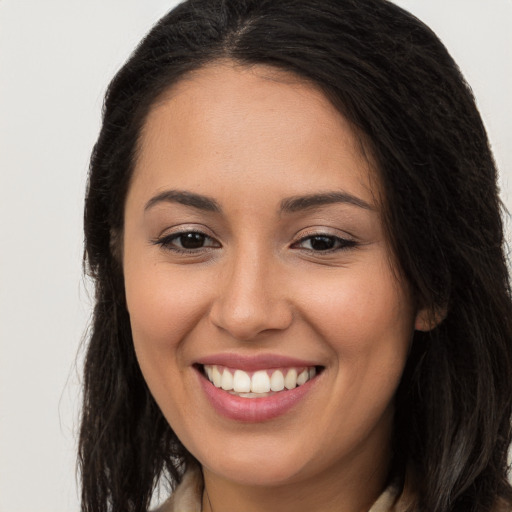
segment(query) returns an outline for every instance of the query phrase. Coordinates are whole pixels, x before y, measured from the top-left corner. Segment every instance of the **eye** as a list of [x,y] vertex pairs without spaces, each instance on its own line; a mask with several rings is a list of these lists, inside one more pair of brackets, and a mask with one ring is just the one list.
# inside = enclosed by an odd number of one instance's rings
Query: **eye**
[[292,245],[292,248],[299,248],[314,252],[331,252],[348,248],[353,247],[357,244],[355,241],[341,238],[336,236],[324,234],[317,234],[304,237]]
[[177,252],[184,252],[186,253],[200,251],[201,249],[212,248],[216,248],[221,247],[219,243],[211,237],[199,231],[185,231],[168,235],[154,241],[155,244],[163,247],[163,248]]

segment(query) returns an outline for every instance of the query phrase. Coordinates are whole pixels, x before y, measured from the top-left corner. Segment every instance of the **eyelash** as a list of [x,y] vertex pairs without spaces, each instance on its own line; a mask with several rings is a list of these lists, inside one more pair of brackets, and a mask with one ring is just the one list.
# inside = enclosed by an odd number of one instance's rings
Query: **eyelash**
[[[167,235],[152,241],[153,244],[158,245],[165,249],[178,254],[197,254],[206,250],[215,249],[222,246],[211,237],[200,231],[194,230],[187,230]],[[354,240],[342,238],[331,234],[316,232],[303,237],[291,245],[291,249],[302,249],[298,246],[308,241],[311,243],[313,239],[328,241],[334,244],[334,246],[323,250],[316,250],[312,248],[301,248],[306,251],[318,255],[329,254],[350,249],[355,247],[359,244]],[[213,244],[190,249],[174,245],[175,241],[187,235],[198,235],[203,238],[203,241],[213,241]]]

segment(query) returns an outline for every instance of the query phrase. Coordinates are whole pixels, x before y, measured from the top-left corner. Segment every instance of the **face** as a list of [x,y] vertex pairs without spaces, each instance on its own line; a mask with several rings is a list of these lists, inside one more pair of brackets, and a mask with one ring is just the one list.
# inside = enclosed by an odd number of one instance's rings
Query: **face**
[[126,202],[123,259],[127,301],[136,353],[145,379],[162,412],[182,442],[210,474],[243,484],[270,485],[288,484],[387,464],[393,412],[393,397],[404,366],[417,314],[392,260],[380,213],[378,182],[351,127],[318,90],[289,75],[262,67],[245,68],[227,63],[208,66],[178,84],[150,112],[143,131],[139,156]]

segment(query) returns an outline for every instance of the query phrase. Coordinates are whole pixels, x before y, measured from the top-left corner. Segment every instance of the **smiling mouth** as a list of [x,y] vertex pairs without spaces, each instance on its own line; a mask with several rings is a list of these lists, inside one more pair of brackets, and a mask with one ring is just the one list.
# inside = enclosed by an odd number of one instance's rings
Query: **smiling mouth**
[[299,386],[303,385],[317,376],[323,369],[323,367],[314,366],[308,367],[295,367],[272,369],[265,369],[249,372],[239,369],[230,368],[220,365],[201,365],[200,368],[202,374],[217,388],[219,388],[233,395],[244,398],[262,398],[286,391],[292,390]]

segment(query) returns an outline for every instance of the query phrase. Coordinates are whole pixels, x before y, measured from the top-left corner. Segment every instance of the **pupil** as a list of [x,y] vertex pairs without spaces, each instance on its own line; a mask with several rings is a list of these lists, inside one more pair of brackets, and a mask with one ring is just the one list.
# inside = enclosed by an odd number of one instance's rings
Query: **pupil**
[[205,235],[198,233],[187,233],[180,236],[180,241],[183,248],[188,249],[195,249],[203,247],[205,239]]
[[323,251],[331,249],[334,247],[334,239],[330,238],[331,237],[320,236],[316,236],[311,239],[311,247],[315,250],[319,251]]

